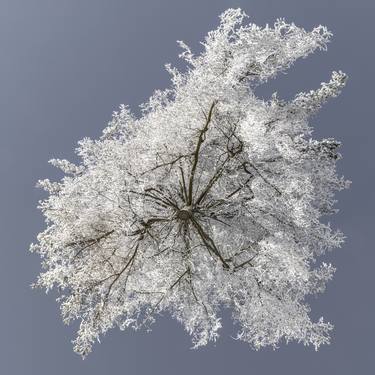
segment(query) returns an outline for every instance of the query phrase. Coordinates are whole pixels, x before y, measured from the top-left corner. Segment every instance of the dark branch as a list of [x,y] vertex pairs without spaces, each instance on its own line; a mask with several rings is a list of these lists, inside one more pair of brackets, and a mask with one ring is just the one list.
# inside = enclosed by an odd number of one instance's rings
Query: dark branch
[[[281,196],[282,194],[280,190],[265,177],[253,163],[249,162],[245,162],[244,164],[249,164],[257,173],[262,179],[262,180],[270,186],[276,191],[277,195]],[[248,171],[246,172],[251,174],[251,172],[247,170]],[[244,166],[244,170],[245,169],[246,167]]]
[[140,176],[142,176],[147,173],[151,172],[159,168],[164,167],[169,165],[172,166],[181,159],[190,157],[194,155],[194,153],[192,153],[185,155],[181,155],[179,156],[175,159],[171,161],[162,163],[157,165],[154,167],[148,170],[141,173]]
[[205,197],[215,183],[221,176],[224,170],[224,167],[227,162],[229,159],[229,157],[227,157],[221,165],[215,172],[213,176],[211,178],[206,187],[202,192],[199,197],[196,201],[196,205],[199,205],[201,202]]
[[203,128],[200,132],[198,140],[194,154],[193,153],[194,157],[192,168],[190,174],[188,193],[188,200],[187,204],[190,205],[192,204],[193,188],[194,178],[199,158],[199,154],[201,146],[204,141],[205,137],[205,134],[207,131],[212,118],[213,110],[217,102],[218,101],[214,101],[211,105],[208,115],[206,119],[206,122]]
[[138,242],[132,255],[124,267],[116,274],[115,273],[115,278],[111,283],[108,288],[104,301],[106,302],[107,301],[112,288],[115,283],[126,270],[127,268],[133,264],[133,263],[139,247],[139,242]]
[[115,230],[111,230],[94,239],[91,239],[83,241],[68,243],[67,246],[74,246],[82,244],[87,244],[81,248],[74,256],[74,258],[78,257],[84,250],[92,246],[93,245],[98,243],[103,239],[107,237],[113,233],[114,231]]
[[220,260],[223,264],[224,267],[228,269],[229,267],[228,263],[225,260],[220,253],[211,237],[207,234],[198,222],[193,218],[192,217],[192,222],[203,242],[207,249],[213,252]]

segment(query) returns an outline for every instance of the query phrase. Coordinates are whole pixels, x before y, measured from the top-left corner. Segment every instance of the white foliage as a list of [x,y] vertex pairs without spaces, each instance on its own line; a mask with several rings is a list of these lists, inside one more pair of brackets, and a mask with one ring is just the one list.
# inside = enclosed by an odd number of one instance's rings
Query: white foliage
[[38,243],[30,248],[42,256],[44,269],[35,285],[48,289],[57,287],[61,293],[59,300],[64,321],[82,320],[74,349],[83,356],[90,352],[93,342],[112,327],[129,328],[149,328],[159,313],[167,312],[182,323],[197,347],[216,340],[221,327],[220,310],[223,306],[233,309],[233,319],[239,324],[238,338],[247,342],[257,349],[266,345],[277,346],[282,338],[318,346],[329,342],[330,324],[323,321],[311,322],[305,298],[310,294],[324,291],[326,282],[332,278],[334,267],[326,264],[315,266],[316,256],[343,243],[343,235],[320,222],[321,216],[334,213],[334,192],[348,186],[348,182],[336,175],[335,166],[340,156],[337,151],[339,143],[333,139],[312,140],[308,119],[328,98],[337,96],[345,83],[346,77],[342,72],[334,72],[330,81],[315,91],[297,94],[291,102],[281,101],[275,93],[268,102],[254,96],[253,88],[290,67],[297,58],[303,58],[317,49],[325,49],[331,34],[321,25],[309,32],[280,18],[273,26],[259,27],[253,24],[244,25],[245,14],[240,9],[229,9],[220,16],[220,26],[205,37],[203,53],[195,56],[184,42],[178,42],[184,50],[180,56],[189,64],[185,73],[166,65],[173,80],[170,89],[155,92],[148,102],[142,105],[142,116],[137,120],[126,106],[120,106],[99,140],[83,139],[76,150],[82,161],[78,166],[63,160],[50,161],[68,175],[59,182],[40,181],[39,185],[49,192],[49,197],[40,203],[48,228],[38,235]]

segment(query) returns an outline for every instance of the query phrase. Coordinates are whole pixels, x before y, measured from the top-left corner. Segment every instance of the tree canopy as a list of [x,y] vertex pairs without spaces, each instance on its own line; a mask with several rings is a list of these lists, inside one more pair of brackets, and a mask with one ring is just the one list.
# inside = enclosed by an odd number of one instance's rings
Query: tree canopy
[[30,249],[41,255],[43,269],[35,285],[46,289],[57,288],[64,322],[81,319],[74,350],[85,357],[95,340],[112,327],[147,329],[163,311],[178,320],[192,337],[195,348],[217,339],[221,326],[220,309],[228,306],[239,329],[236,336],[256,349],[270,345],[276,347],[282,339],[293,340],[318,347],[329,342],[330,324],[321,319],[315,322],[310,319],[306,296],[324,291],[326,282],[333,277],[334,267],[325,263],[317,264],[316,258],[327,250],[340,246],[344,235],[321,221],[321,217],[336,212],[334,193],[350,184],[336,173],[339,142],[333,139],[313,140],[309,120],[326,100],[339,94],[346,81],[345,73],[334,71],[330,80],[314,91],[299,93],[290,101],[281,100],[275,93],[268,101],[255,97],[254,88],[289,68],[296,59],[305,57],[316,50],[325,49],[332,34],[322,25],[309,32],[280,18],[272,27],[244,23],[246,16],[240,9],[229,9],[220,16],[220,26],[205,37],[202,54],[194,55],[185,43],[179,42],[186,68],[181,72],[167,64],[172,83],[168,89],[155,92],[142,107],[142,116],[135,117],[126,105],[120,107],[98,140],[84,138],[76,149],[81,161],[78,165],[62,160],[50,160],[66,174],[59,182],[44,180],[38,182],[50,195],[39,204],[48,225]]

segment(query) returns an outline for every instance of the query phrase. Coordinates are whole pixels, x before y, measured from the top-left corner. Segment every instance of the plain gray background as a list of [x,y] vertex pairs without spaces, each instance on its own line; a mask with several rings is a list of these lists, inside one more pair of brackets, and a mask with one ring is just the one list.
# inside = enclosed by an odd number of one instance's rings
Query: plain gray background
[[[0,287],[0,373],[5,375],[104,374],[216,374],[341,374],[374,374],[374,288],[375,283],[374,228],[374,90],[374,32],[375,2],[371,0],[189,0],[0,0],[0,7],[0,169],[0,236],[1,240]],[[122,103],[129,104],[136,113],[138,104],[147,99],[154,89],[167,87],[169,78],[163,67],[164,63],[178,64],[176,40],[184,40],[197,52],[206,33],[217,26],[219,14],[227,8],[240,6],[248,13],[252,22],[263,25],[283,16],[308,30],[318,24],[325,24],[335,34],[327,52],[320,52],[297,62],[289,72],[258,90],[259,95],[267,97],[276,89],[284,99],[299,91],[317,88],[321,82],[329,79],[332,70],[341,69],[351,76],[347,86],[339,98],[329,102],[313,121],[316,138],[334,137],[343,142],[342,152],[344,159],[339,162],[339,171],[353,182],[351,189],[338,194],[340,213],[330,219],[333,226],[341,229],[347,236],[346,245],[323,258],[332,261],[338,270],[326,293],[312,300],[312,317],[322,316],[335,324],[332,344],[318,351],[295,344],[284,345],[278,350],[251,351],[247,344],[231,340],[231,322],[224,315],[225,327],[218,343],[196,351],[190,349],[190,339],[179,324],[166,317],[159,320],[152,333],[111,331],[84,362],[73,352],[71,342],[78,325],[63,326],[53,292],[46,296],[42,290],[31,290],[29,286],[41,270],[38,255],[28,253],[29,244],[44,227],[43,218],[35,206],[45,194],[34,187],[38,178],[58,179],[62,175],[46,162],[53,157],[75,160],[74,149],[78,140],[86,136],[97,138],[114,110]]]

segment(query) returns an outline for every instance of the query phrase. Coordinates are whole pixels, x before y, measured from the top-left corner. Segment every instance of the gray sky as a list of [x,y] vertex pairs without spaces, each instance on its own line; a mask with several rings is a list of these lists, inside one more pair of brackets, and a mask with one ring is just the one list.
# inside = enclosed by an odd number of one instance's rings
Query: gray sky
[[[0,231],[2,247],[0,253],[0,373],[8,375],[113,374],[247,374],[267,375],[276,372],[289,375],[332,374],[370,374],[374,369],[373,339],[375,335],[374,315],[375,257],[373,249],[374,190],[375,180],[373,154],[374,134],[374,33],[375,1],[368,0],[139,0],[0,0],[0,161]],[[328,51],[300,61],[285,75],[261,88],[258,94],[266,97],[276,89],[281,97],[289,98],[296,92],[318,87],[321,82],[329,79],[332,70],[341,69],[351,77],[340,98],[329,102],[313,121],[316,137],[334,137],[343,142],[339,171],[353,182],[351,189],[338,194],[340,213],[330,220],[332,225],[341,229],[347,236],[346,245],[323,258],[334,263],[338,270],[326,293],[312,300],[312,317],[322,316],[335,324],[332,344],[318,351],[295,344],[284,345],[277,351],[269,350],[253,351],[245,344],[231,339],[231,323],[225,318],[226,325],[217,344],[192,351],[190,339],[178,323],[166,317],[157,322],[152,333],[111,331],[84,362],[73,352],[71,342],[78,325],[63,326],[54,294],[46,295],[29,287],[40,271],[39,257],[27,252],[29,244],[44,227],[43,219],[36,206],[43,193],[34,187],[38,178],[61,178],[60,174],[46,162],[53,157],[75,160],[74,149],[78,140],[86,136],[97,138],[113,112],[123,102],[134,109],[156,89],[168,86],[168,75],[162,66],[167,62],[177,64],[178,47],[174,41],[183,40],[197,50],[205,34],[217,26],[217,16],[227,8],[239,6],[248,13],[252,22],[262,25],[282,16],[308,29],[318,24],[326,24],[335,35]]]

